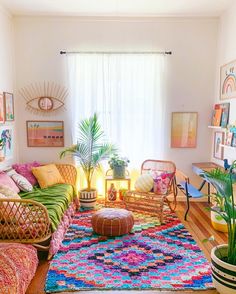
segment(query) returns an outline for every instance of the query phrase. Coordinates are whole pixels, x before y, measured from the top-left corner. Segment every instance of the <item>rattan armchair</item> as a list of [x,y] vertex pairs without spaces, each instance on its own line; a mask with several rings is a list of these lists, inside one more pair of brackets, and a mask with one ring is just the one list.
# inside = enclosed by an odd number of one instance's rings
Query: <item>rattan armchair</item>
[[138,211],[145,212],[157,215],[160,219],[161,224],[163,221],[163,208],[165,202],[170,207],[171,211],[175,210],[177,202],[176,201],[176,190],[174,186],[174,180],[176,169],[176,167],[174,163],[170,161],[157,160],[153,160],[149,159],[150,160],[146,160],[142,163],[141,170],[141,174],[148,173],[169,173],[170,179],[167,188],[163,194],[156,193],[152,191],[150,192],[140,192],[135,190],[127,192],[124,199],[125,205],[128,210]]

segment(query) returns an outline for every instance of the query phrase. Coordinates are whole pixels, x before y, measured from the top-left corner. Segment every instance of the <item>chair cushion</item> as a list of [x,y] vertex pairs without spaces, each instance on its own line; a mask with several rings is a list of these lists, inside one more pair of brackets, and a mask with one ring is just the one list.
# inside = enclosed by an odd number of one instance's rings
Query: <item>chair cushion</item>
[[139,176],[135,183],[135,190],[139,192],[147,192],[151,191],[152,187],[153,189],[153,184],[154,184],[152,176],[149,174],[143,174]]
[[46,188],[57,184],[61,184],[65,182],[55,164],[48,164],[48,165],[37,167],[33,167],[32,170],[33,175],[35,176],[40,186],[40,188]]

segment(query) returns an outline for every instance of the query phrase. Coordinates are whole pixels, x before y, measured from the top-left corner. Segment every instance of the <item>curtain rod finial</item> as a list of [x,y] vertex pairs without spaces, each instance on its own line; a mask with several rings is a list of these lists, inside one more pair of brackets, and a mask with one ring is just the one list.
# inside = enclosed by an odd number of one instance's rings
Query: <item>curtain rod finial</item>
[[166,51],[165,54],[168,55],[172,55],[172,51]]
[[66,51],[62,51],[61,49],[60,54],[63,55],[61,54],[66,54]]

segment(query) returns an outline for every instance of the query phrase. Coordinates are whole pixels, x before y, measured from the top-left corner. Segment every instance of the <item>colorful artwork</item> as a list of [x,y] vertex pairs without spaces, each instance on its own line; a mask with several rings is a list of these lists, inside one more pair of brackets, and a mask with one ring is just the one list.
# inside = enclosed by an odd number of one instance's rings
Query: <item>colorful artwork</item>
[[224,100],[232,98],[236,98],[236,60],[234,60],[234,61],[222,66],[220,70],[220,99],[223,100]]
[[3,139],[4,143],[3,152],[5,159],[8,159],[13,157],[13,128],[10,126],[1,126],[0,129],[0,138]]
[[5,117],[4,112],[5,114],[4,109],[4,98],[2,94],[0,94],[0,123],[4,123],[5,121]]
[[14,94],[5,92],[3,93],[4,97],[5,111],[5,120],[8,121],[14,121],[14,102],[13,95]]
[[232,147],[236,147],[236,133],[234,133],[233,136],[232,143]]
[[233,133],[232,132],[228,132],[226,135],[226,140],[225,144],[228,146],[231,146],[233,137]]
[[212,125],[215,126],[220,126],[221,122],[222,111],[221,104],[215,104],[214,109],[212,121]]
[[223,150],[224,150],[221,145],[222,144],[224,143],[224,132],[215,132],[214,137],[214,151],[213,156],[218,159],[223,159]]
[[229,113],[230,107],[230,103],[222,103],[221,105],[220,103],[222,111],[221,120],[220,126],[224,128],[226,128],[229,120]]
[[27,137],[28,147],[63,147],[64,145],[64,126],[63,121],[28,121],[26,122],[27,126]]
[[171,147],[174,148],[195,148],[197,144],[197,122],[198,116],[197,112],[173,112],[172,114],[172,118],[171,139]]

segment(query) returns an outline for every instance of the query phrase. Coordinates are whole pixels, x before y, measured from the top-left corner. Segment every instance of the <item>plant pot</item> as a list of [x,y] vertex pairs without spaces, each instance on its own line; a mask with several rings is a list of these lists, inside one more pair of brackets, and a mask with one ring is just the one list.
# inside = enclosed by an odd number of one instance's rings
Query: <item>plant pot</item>
[[116,179],[121,179],[125,178],[125,166],[120,166],[116,165],[118,166],[113,166],[113,178]]
[[[221,232],[227,232],[228,230],[227,224],[223,218],[216,212],[215,211],[211,211],[211,222],[214,229]],[[213,207],[213,209],[218,210],[219,210],[219,207]]]
[[97,194],[97,189],[96,191],[95,189],[90,191],[84,190],[79,191],[79,198],[81,206],[81,207],[94,208],[96,204]]
[[213,283],[215,287],[220,294],[236,294],[236,266],[225,262],[220,259],[221,258],[227,256],[227,251],[228,245],[225,244],[214,247],[211,252],[212,272]]

